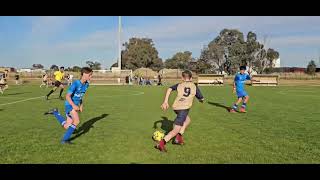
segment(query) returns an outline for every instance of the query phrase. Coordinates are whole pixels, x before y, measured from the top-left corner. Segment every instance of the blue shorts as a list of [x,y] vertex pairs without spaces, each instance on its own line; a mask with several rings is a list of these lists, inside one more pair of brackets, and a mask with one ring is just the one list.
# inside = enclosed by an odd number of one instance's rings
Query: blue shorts
[[70,113],[73,109],[71,105],[65,105],[65,110],[66,116],[72,119],[72,117]]
[[239,98],[244,98],[245,96],[249,96],[248,95],[246,91],[239,91],[241,92],[237,92],[238,99]]
[[183,126],[184,123],[188,115],[189,111],[189,109],[185,109],[187,110],[174,110],[174,111],[177,115],[177,116],[174,122],[175,125]]

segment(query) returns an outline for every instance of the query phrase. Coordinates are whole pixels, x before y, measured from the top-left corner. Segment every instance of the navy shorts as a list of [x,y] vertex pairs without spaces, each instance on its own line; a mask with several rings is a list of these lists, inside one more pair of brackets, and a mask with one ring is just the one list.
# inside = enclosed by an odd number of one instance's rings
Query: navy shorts
[[188,115],[189,111],[189,109],[185,109],[187,110],[174,110],[174,111],[177,115],[177,116],[174,122],[175,125],[183,126],[184,123]]
[[242,99],[247,96],[248,96],[247,92],[245,91],[241,91],[237,92],[238,99],[239,98],[243,98]]
[[65,110],[66,116],[72,119],[72,117],[70,113],[73,109],[71,105],[65,105]]

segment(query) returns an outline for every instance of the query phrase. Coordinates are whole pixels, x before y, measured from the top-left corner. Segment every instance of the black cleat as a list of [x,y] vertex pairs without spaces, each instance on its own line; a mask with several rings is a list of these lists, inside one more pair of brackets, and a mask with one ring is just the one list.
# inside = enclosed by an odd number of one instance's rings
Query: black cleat
[[53,114],[53,112],[58,112],[58,110],[59,109],[55,108],[50,110],[49,111],[44,113],[44,115]]
[[64,98],[60,96],[59,98],[60,100],[64,100]]

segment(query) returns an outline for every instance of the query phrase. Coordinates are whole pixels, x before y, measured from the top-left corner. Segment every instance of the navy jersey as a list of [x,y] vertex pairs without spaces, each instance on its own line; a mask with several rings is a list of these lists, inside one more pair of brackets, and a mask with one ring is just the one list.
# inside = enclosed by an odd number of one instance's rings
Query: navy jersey
[[[71,98],[74,104],[78,106],[79,105],[81,104],[82,100],[83,97],[87,90],[89,86],[89,83],[87,82],[86,81],[83,85],[80,80],[76,80],[69,88],[67,92],[67,94],[71,94]],[[65,106],[70,105],[68,101],[65,101]]]

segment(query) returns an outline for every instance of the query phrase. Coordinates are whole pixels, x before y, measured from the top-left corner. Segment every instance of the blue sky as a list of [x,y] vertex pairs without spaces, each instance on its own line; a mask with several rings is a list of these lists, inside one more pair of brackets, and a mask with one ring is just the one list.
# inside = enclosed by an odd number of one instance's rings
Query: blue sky
[[[160,57],[164,60],[170,57],[175,53],[179,51],[191,51],[194,57],[199,57],[202,48],[215,38],[223,28],[235,28],[240,30],[246,35],[250,31],[256,32],[259,41],[263,41],[263,36],[267,37],[267,46],[275,49],[280,52],[281,66],[298,66],[305,67],[310,59],[315,59],[319,65],[320,47],[320,17],[284,16],[252,16],[248,17],[242,16],[122,16],[122,42],[128,41],[129,37],[145,37],[152,38],[159,53]],[[118,16],[101,16],[97,17],[91,16],[8,16],[2,16],[0,19],[0,66],[29,67],[33,64],[38,63],[48,67],[54,64],[67,67],[76,65],[81,66],[85,65],[85,61],[90,59],[101,62],[106,69],[117,60],[117,40]]]

